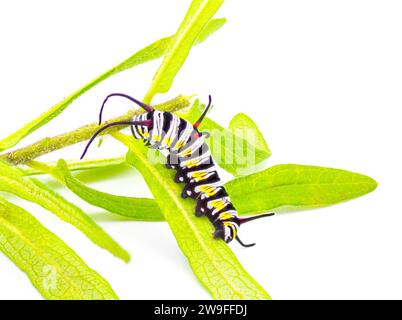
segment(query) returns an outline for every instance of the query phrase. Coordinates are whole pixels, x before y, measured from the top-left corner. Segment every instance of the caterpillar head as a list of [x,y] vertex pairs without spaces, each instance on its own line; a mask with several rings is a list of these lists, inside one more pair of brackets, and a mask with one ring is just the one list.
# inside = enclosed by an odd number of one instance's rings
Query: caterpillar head
[[111,122],[105,125],[95,132],[87,144],[82,154],[80,159],[84,158],[90,146],[97,136],[107,129],[114,126],[130,126],[133,130],[133,127],[143,127],[146,131],[152,128],[153,123],[151,119],[147,118],[147,114],[151,113],[156,109],[143,103],[134,98],[122,93],[112,93],[105,98],[101,107],[99,115],[99,126],[102,122],[102,116],[105,105],[109,98],[117,96],[126,98],[130,100],[138,105],[146,111],[145,115],[144,120],[139,121],[135,120],[140,117],[135,117],[130,121],[121,121]]

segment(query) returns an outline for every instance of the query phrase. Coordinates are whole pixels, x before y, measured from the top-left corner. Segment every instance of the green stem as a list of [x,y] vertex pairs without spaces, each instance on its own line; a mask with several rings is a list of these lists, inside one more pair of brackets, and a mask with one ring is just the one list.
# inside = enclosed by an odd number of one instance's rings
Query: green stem
[[[86,140],[90,139],[95,132],[99,129],[99,125],[97,123],[93,123],[84,126],[77,129],[57,136],[45,138],[37,142],[23,148],[7,153],[0,155],[0,159],[4,160],[15,165],[28,163],[27,162],[45,154],[67,147]],[[156,106],[155,108],[162,111],[174,112],[190,106],[189,97],[179,96],[176,98]],[[105,124],[118,121],[129,121],[133,116],[142,112],[142,110],[133,110],[124,115],[110,120],[104,123]],[[116,126],[104,131],[101,135],[109,134],[112,132],[120,130],[126,126]]]

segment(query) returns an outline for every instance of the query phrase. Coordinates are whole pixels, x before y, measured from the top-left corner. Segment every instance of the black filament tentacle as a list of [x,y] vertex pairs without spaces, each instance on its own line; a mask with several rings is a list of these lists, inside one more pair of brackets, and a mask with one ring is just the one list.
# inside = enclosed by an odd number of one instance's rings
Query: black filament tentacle
[[105,99],[102,104],[99,115],[99,126],[102,122],[102,116],[105,105],[109,98],[112,97],[117,96],[126,98],[135,103],[141,107],[147,112],[151,112],[155,109],[154,108],[148,105],[147,105],[140,101],[128,95],[121,93],[111,93],[113,94],[109,94]]
[[249,244],[244,244],[240,239],[237,235],[235,239],[244,247],[250,247],[255,246],[255,243]]
[[151,120],[146,120],[144,121],[122,121],[110,123],[108,124],[96,131],[87,144],[82,155],[80,159],[82,160],[85,156],[90,146],[97,136],[105,130],[113,126],[124,125],[129,125],[133,126],[134,125],[151,126],[152,122]]

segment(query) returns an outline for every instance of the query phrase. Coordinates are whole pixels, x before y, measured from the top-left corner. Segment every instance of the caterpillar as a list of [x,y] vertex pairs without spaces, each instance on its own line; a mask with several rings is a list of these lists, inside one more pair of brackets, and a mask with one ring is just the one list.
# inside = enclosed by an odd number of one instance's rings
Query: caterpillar
[[199,217],[206,216],[216,229],[212,236],[216,239],[221,239],[227,243],[235,239],[244,247],[250,247],[256,244],[245,244],[239,239],[238,232],[240,225],[253,220],[274,215],[269,213],[251,217],[240,218],[227,193],[218,174],[217,169],[209,148],[204,138],[206,134],[199,131],[199,127],[211,106],[211,96],[209,96],[209,103],[197,121],[193,124],[172,113],[155,110],[154,108],[132,97],[122,93],[112,93],[105,98],[99,113],[99,126],[102,122],[102,115],[105,105],[109,98],[119,96],[128,99],[143,108],[146,112],[135,116],[131,121],[120,121],[107,124],[96,131],[87,144],[81,157],[83,159],[94,139],[102,132],[112,126],[129,125],[135,139],[142,139],[147,147],[167,151],[166,168],[177,170],[173,181],[185,184],[181,194],[182,198],[192,198],[197,200],[195,215]]

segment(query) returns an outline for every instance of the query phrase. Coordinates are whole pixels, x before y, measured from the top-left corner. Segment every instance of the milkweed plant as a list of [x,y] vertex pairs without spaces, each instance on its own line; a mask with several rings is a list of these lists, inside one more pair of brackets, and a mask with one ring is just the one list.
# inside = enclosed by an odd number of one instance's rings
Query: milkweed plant
[[[174,174],[165,168],[166,156],[156,149],[149,149],[131,135],[120,132],[134,118],[145,111],[136,109],[101,124],[106,125],[119,122],[120,126],[111,126],[99,136],[109,135],[127,147],[127,153],[117,158],[89,160],[62,159],[52,162],[39,162],[36,158],[60,149],[89,140],[100,128],[100,123],[92,123],[63,134],[48,138],[18,149],[14,148],[26,137],[59,116],[80,96],[109,77],[155,59],[163,59],[142,102],[150,105],[155,95],[168,92],[177,74],[193,46],[204,42],[225,24],[225,18],[212,18],[224,0],[193,0],[175,35],[153,42],[79,89],[21,128],[0,141],[0,234],[0,250],[19,268],[26,273],[35,288],[47,299],[118,299],[118,295],[101,275],[90,267],[62,240],[27,211],[11,202],[15,196],[39,205],[79,230],[94,243],[123,261],[128,262],[130,258],[126,250],[109,236],[89,215],[55,191],[40,176],[49,175],[87,203],[113,213],[137,221],[166,221],[173,233],[194,274],[214,299],[271,299],[266,290],[245,270],[227,244],[220,239],[213,239],[214,226],[206,219],[197,218],[194,214],[195,200],[181,198],[182,187],[173,181]],[[368,176],[343,170],[308,165],[286,164],[260,169],[272,153],[254,121],[242,112],[231,118],[229,127],[225,128],[206,116],[202,122],[202,133],[215,162],[234,177],[224,187],[240,217],[258,217],[281,207],[302,209],[326,206],[359,197],[374,190],[378,184]],[[90,171],[97,168],[110,169],[119,164],[126,164],[141,172],[154,198],[137,198],[110,194],[88,187],[73,174],[77,171]],[[206,106],[195,97],[182,95],[153,107],[157,110],[173,113],[190,122],[196,121]]]

